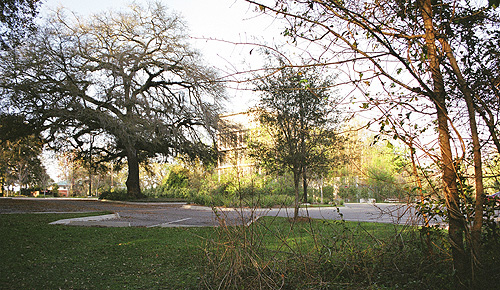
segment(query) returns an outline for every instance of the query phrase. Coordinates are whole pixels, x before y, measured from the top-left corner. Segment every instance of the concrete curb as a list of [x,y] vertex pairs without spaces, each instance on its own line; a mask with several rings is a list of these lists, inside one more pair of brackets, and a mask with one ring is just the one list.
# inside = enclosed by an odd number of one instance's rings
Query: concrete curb
[[94,224],[97,222],[107,221],[108,220],[121,218],[120,217],[118,213],[113,213],[115,214],[110,214],[98,216],[93,216],[78,218],[64,219],[60,220],[50,223],[52,225],[73,225],[90,224]]
[[205,211],[212,211],[213,209],[212,207],[202,206],[198,205],[186,204],[181,207],[184,209],[189,209]]
[[104,199],[99,199],[98,201],[102,202],[113,203],[123,204],[140,205],[187,205],[187,202],[145,202],[125,201],[120,201]]

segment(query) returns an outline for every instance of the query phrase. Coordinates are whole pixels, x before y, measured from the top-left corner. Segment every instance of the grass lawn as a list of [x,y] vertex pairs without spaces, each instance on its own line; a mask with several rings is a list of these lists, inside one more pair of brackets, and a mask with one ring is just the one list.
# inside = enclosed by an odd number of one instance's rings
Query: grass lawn
[[87,216],[80,214],[0,214],[0,289],[153,289],[192,289],[198,287],[203,257],[202,247],[204,238],[214,233],[212,228],[112,228],[78,227],[49,225],[50,222],[60,219]]
[[[252,227],[193,228],[111,228],[79,227],[48,225],[53,221],[66,218],[87,216],[92,214],[1,214],[0,219],[0,289],[198,289],[207,286],[201,282],[220,284],[228,270],[234,269],[235,262],[247,268],[231,275],[243,281],[253,275],[251,271],[268,271],[268,265],[256,270],[254,266],[275,264],[276,271],[272,273],[278,279],[288,279],[284,285],[286,289],[296,289],[295,284],[302,276],[293,277],[296,266],[302,263],[296,258],[319,257],[318,253],[352,250],[365,254],[398,234],[401,227],[388,224],[360,223],[303,220],[293,224],[288,219],[267,217],[261,219]],[[313,271],[336,271],[332,258],[324,263],[325,267]],[[255,253],[261,256],[252,256],[250,263],[245,264],[244,258]],[[317,260],[308,264],[321,266]],[[341,268],[341,274],[348,271]],[[238,280],[230,285],[237,285]],[[248,283],[243,289],[250,287]]]

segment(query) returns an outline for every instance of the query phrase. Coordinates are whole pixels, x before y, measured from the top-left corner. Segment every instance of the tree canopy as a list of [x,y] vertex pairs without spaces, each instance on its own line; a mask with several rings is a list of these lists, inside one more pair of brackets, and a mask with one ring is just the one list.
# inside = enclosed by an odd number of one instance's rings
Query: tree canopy
[[144,7],[132,4],[127,11],[109,12],[92,16],[87,20],[66,17],[64,10],[59,10],[24,44],[3,54],[0,67],[3,110],[9,109],[25,116],[30,122],[35,124],[55,149],[65,146],[87,148],[91,136],[100,135],[100,141],[93,144],[93,152],[104,161],[126,159],[128,164],[127,190],[131,196],[140,196],[139,163],[157,154],[169,156],[180,154],[205,160],[212,158],[213,150],[207,142],[215,126],[218,101],[223,97],[223,88],[217,81],[217,75],[214,70],[204,65],[200,54],[189,45],[185,25],[180,17],[172,13],[159,3],[151,3]]
[[305,202],[307,202],[307,169],[312,173],[324,170],[328,166],[332,156],[331,152],[337,146],[338,137],[335,133],[335,127],[340,115],[335,104],[335,99],[330,91],[331,81],[323,78],[312,69],[297,69],[285,66],[272,76],[261,78],[257,81],[255,90],[260,92],[260,99],[257,110],[262,128],[263,134],[257,138],[253,138],[249,145],[251,149],[250,156],[256,159],[263,167],[272,172],[291,172],[294,177],[295,199],[295,218],[298,214],[299,192],[299,185],[300,177],[303,177]]
[[32,21],[38,12],[38,7],[41,1],[39,0],[0,0],[0,46],[2,49],[6,49],[14,45],[19,44],[21,40],[28,32],[33,31],[35,27]]
[[45,187],[50,179],[41,161],[40,157],[43,146],[43,142],[36,133],[31,125],[26,122],[22,116],[10,114],[0,114],[0,195],[4,195],[5,189],[11,186],[18,186],[22,189],[32,187]]

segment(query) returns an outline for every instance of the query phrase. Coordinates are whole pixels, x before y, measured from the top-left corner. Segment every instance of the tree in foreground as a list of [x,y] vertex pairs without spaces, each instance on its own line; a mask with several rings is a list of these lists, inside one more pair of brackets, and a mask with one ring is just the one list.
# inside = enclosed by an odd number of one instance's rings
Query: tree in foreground
[[[391,133],[406,143],[415,146],[415,141],[423,130],[415,121],[423,118],[411,117],[422,113],[424,119],[432,114],[438,136],[439,154],[428,154],[440,167],[442,174],[442,194],[445,198],[449,224],[449,238],[458,287],[465,287],[479,276],[481,247],[480,243],[483,215],[483,192],[481,163],[481,147],[489,140],[480,138],[476,114],[481,114],[492,140],[498,140],[496,129],[491,129],[498,121],[495,115],[498,110],[496,102],[484,107],[484,101],[498,95],[498,79],[495,75],[498,54],[499,16],[495,7],[498,1],[490,1],[490,7],[485,3],[422,0],[412,1],[379,1],[371,2],[349,1],[276,1],[274,7],[258,1],[246,0],[273,16],[283,17],[289,24],[284,34],[291,36],[294,42],[305,41],[314,64],[322,66],[344,65],[352,83],[365,94],[368,106],[378,107],[388,119],[381,125],[386,127],[384,133]],[[475,208],[472,217],[461,209],[461,197],[465,186],[457,176],[457,165],[464,159],[452,149],[453,142],[459,146],[458,151],[467,152],[455,116],[465,121],[463,129],[469,131],[472,140],[475,172]],[[472,90],[479,82],[473,78],[477,69],[488,80],[481,90]],[[382,92],[375,96],[369,94],[369,87],[372,83],[382,87]],[[467,109],[465,118],[460,114],[463,107]]]
[[270,172],[291,172],[293,177],[295,196],[295,202],[294,219],[298,216],[300,196],[299,190],[300,178],[303,177],[304,202],[307,202],[307,174],[318,173],[325,170],[332,157],[331,151],[337,146],[338,136],[334,133],[335,126],[338,122],[338,115],[330,90],[330,81],[322,80],[319,74],[310,69],[297,69],[284,66],[273,75],[261,79],[256,84],[255,90],[261,93],[257,111],[262,128],[260,136],[252,139],[249,145],[250,149],[250,156],[258,161],[260,165]]
[[217,103],[223,95],[223,88],[216,81],[216,72],[203,64],[199,53],[189,46],[184,23],[177,15],[168,13],[167,9],[158,3],[151,3],[146,7],[131,5],[127,11],[109,12],[93,16],[87,20],[75,18],[71,20],[66,17],[63,10],[56,12],[42,28],[24,44],[3,54],[0,67],[2,96],[2,109],[16,110],[37,126],[55,149],[70,147],[89,150],[92,136],[101,136],[98,142],[94,142],[90,151],[103,161],[126,160],[128,165],[127,191],[130,197],[137,197],[141,195],[139,179],[139,163],[158,154],[166,156],[181,155],[200,159],[209,162],[214,154],[211,146],[207,144],[216,122]]

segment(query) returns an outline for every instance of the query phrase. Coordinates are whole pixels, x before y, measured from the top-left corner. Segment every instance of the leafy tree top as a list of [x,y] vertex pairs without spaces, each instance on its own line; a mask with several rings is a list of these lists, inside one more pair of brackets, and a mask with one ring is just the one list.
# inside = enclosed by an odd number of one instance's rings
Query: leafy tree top
[[2,0],[0,7],[0,47],[3,49],[8,49],[20,43],[22,37],[35,28],[32,22],[38,12],[38,8],[41,2],[40,0]]
[[[253,151],[251,155],[259,160],[262,165],[272,171],[278,171],[289,170],[298,174],[305,166],[318,169],[328,162],[329,150],[335,147],[337,136],[334,131],[340,120],[340,113],[336,106],[335,99],[331,94],[331,82],[312,70],[283,67],[280,71],[270,77],[262,78],[256,83],[256,90],[261,92],[259,105],[257,109],[260,121],[263,126],[263,134],[260,138],[255,138],[249,143]],[[268,136],[268,140],[261,137]]]

